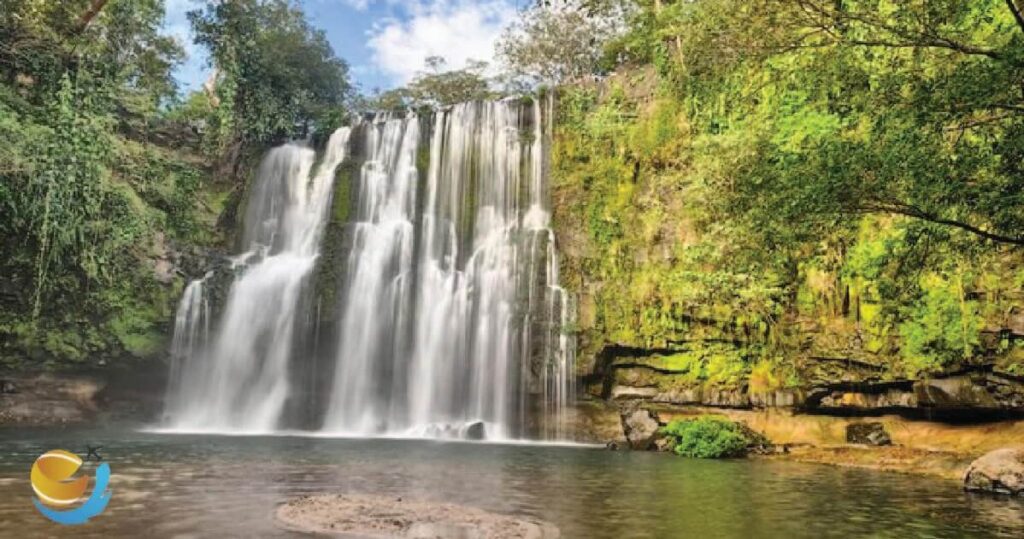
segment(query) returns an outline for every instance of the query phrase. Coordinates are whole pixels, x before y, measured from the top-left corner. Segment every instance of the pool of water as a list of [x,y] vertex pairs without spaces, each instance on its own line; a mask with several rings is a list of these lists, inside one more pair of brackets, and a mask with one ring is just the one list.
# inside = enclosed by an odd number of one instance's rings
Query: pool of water
[[[124,430],[40,429],[0,429],[0,537],[209,537],[298,536],[274,527],[274,507],[294,496],[319,492],[384,494],[470,505],[493,511],[536,518],[553,523],[569,538],[678,537],[708,538],[753,537],[1024,537],[1024,502],[966,494],[954,482],[874,472],[795,463],[779,459],[704,461],[643,452],[612,452],[596,448],[397,440],[333,439],[293,436],[212,436],[158,434]],[[43,518],[34,509],[28,471],[37,456],[48,449],[63,448],[85,456],[87,445],[103,445],[100,453],[111,466],[113,497],[106,511],[81,527],[61,527]]]

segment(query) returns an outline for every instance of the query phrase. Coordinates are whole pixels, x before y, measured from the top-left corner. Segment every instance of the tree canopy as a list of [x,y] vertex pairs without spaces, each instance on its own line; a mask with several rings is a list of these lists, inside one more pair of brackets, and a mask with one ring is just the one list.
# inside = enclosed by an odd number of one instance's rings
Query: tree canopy
[[217,69],[215,91],[221,106],[230,113],[220,115],[217,127],[225,138],[239,137],[245,141],[254,142],[286,139],[306,132],[315,125],[325,129],[332,129],[338,121],[338,111],[351,96],[353,89],[348,77],[348,65],[336,57],[322,30],[312,27],[299,7],[286,0],[237,0],[229,2],[216,2],[188,14],[198,42],[210,49],[213,66]]

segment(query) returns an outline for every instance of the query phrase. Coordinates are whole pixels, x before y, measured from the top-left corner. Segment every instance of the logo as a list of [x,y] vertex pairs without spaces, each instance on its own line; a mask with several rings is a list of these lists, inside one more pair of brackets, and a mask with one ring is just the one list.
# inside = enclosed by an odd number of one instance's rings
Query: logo
[[100,463],[95,472],[95,482],[91,494],[82,505],[71,509],[64,509],[76,504],[84,495],[88,487],[89,479],[87,475],[74,476],[84,462],[76,454],[63,450],[51,450],[38,457],[32,467],[30,476],[32,487],[37,497],[33,499],[35,506],[44,516],[57,523],[67,525],[81,524],[87,522],[90,518],[99,514],[106,508],[112,493],[107,489],[110,478],[110,466],[106,463]]

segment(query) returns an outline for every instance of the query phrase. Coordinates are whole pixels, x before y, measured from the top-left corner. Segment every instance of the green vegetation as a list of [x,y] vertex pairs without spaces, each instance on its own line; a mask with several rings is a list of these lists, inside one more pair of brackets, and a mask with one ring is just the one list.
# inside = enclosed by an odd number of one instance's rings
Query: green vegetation
[[1024,329],[1017,318],[1024,309],[1024,173],[1024,99],[1019,90],[1024,78],[1024,22],[1014,2],[927,2],[798,0],[639,1],[630,10],[626,28],[604,46],[603,58],[616,60],[615,73],[601,82],[561,88],[552,163],[556,226],[566,255],[563,275],[579,293],[582,356],[596,354],[608,344],[677,352],[695,361],[673,379],[693,384],[769,391],[825,375],[817,367],[818,358],[850,359],[888,377],[925,376],[985,363],[1012,372],[1021,370]]
[[[0,185],[0,341],[0,368],[94,367],[122,360],[149,358],[162,351],[170,332],[169,326],[183,282],[176,264],[193,264],[203,250],[225,244],[224,227],[216,226],[246,181],[239,159],[278,137],[295,134],[305,126],[325,126],[338,117],[337,106],[350,92],[344,64],[332,56],[321,34],[310,29],[299,12],[282,2],[252,0],[224,3],[192,16],[201,44],[216,45],[213,56],[221,72],[214,92],[201,91],[180,99],[170,71],[184,56],[178,42],[160,33],[165,8],[161,0],[74,0],[70,1],[4,0],[0,5]],[[296,73],[274,71],[280,65]]]
[[725,419],[712,416],[701,416],[694,419],[672,421],[661,430],[669,439],[674,452],[679,455],[691,458],[730,458],[744,456],[751,442],[740,425]]
[[[0,363],[17,366],[92,364],[108,357],[148,357],[161,348],[188,258],[225,245],[246,188],[246,158],[285,138],[330,133],[350,107],[432,107],[509,93],[529,84],[559,84],[551,164],[552,198],[566,284],[579,294],[580,357],[592,358],[611,345],[649,351],[649,371],[670,374],[651,383],[665,389],[699,386],[765,393],[836,375],[818,362],[837,359],[865,366],[880,378],[921,377],[982,365],[1017,374],[1024,372],[1024,19],[1016,1],[779,0],[589,0],[536,6],[504,34],[497,50],[508,71],[495,76],[480,62],[452,71],[435,57],[409,86],[359,102],[349,82],[347,68],[294,3],[283,0],[212,2],[190,14],[197,41],[209,50],[214,74],[202,91],[180,96],[170,72],[184,55],[179,43],[161,34],[162,0],[4,0],[0,14],[0,210]],[[339,182],[329,228],[346,221],[347,182]],[[324,261],[338,257],[339,246],[326,246]]]
[[247,0],[211,3],[205,9],[188,13],[199,44],[205,45],[211,52],[217,71],[212,81],[214,100],[218,105],[211,117],[211,130],[222,147],[236,140],[248,143],[276,142],[306,134],[314,127],[326,134],[340,125],[342,105],[351,97],[352,88],[348,80],[347,64],[335,56],[323,32],[310,26],[301,10],[287,0]]
[[447,106],[458,103],[493,98],[502,94],[494,88],[498,82],[489,80],[485,73],[489,67],[486,62],[470,60],[467,66],[461,69],[445,70],[446,60],[438,55],[426,58],[425,64],[426,70],[420,72],[407,86],[377,93],[365,103],[364,108],[371,110],[424,109]]

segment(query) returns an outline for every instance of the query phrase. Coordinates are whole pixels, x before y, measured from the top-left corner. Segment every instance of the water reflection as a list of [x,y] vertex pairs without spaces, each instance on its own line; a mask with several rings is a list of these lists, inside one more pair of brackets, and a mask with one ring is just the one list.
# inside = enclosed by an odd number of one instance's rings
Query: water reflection
[[[295,536],[275,528],[271,516],[276,505],[292,496],[321,492],[386,494],[472,505],[489,510],[532,517],[556,523],[565,537],[1021,537],[1024,533],[1024,503],[963,494],[952,482],[775,461],[696,461],[646,453],[612,452],[579,448],[487,445],[394,440],[339,440],[293,437],[199,437],[117,432],[40,430],[0,430],[0,521],[6,530],[18,530],[18,537],[81,536],[185,537],[192,536]],[[107,511],[84,527],[66,529],[55,526],[34,512],[27,478],[30,465],[40,452],[59,447],[82,452],[86,442],[104,444],[103,454],[112,467],[114,496]]]

